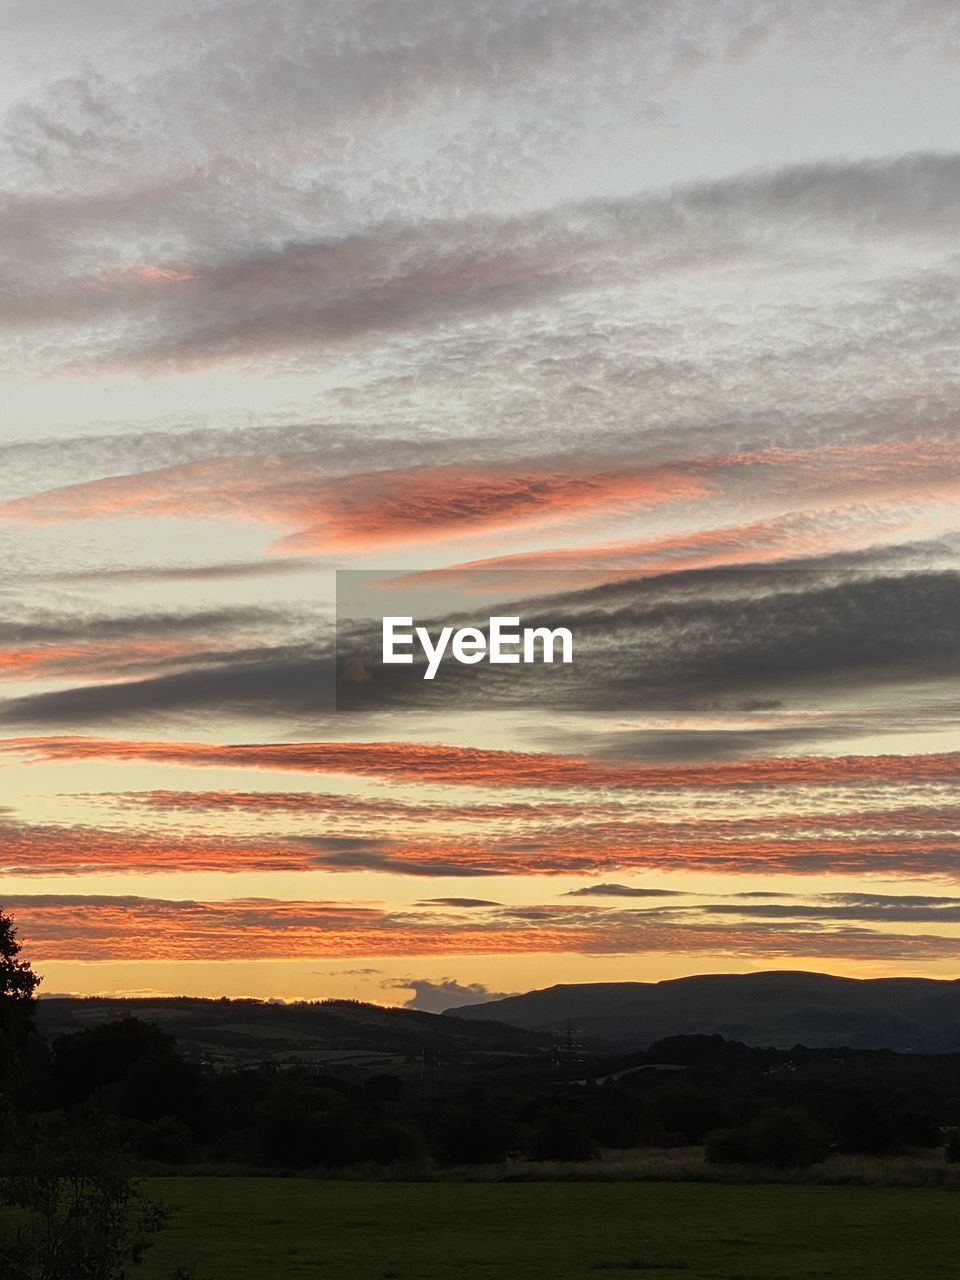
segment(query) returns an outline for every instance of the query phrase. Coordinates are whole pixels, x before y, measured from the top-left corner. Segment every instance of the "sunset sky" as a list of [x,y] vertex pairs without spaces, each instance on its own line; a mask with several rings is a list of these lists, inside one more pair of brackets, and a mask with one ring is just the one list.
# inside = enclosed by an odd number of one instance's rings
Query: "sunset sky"
[[[0,552],[0,907],[12,912],[46,991],[359,998],[431,1009],[557,982],[632,980],[773,968],[960,977],[960,367],[960,7],[952,0],[649,0],[0,0]],[[377,666],[367,623],[343,603],[356,586],[425,622],[472,608],[570,626],[578,644],[571,668],[445,668],[432,683]],[[344,650],[365,654],[364,680],[344,679]]]

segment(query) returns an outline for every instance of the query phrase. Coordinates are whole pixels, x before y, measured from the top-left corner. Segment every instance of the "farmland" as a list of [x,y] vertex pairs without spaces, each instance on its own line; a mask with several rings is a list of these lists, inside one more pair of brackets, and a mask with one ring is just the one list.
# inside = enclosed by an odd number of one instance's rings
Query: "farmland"
[[176,1264],[196,1263],[198,1280],[299,1280],[305,1275],[350,1280],[577,1280],[649,1273],[695,1280],[813,1280],[842,1276],[846,1280],[898,1280],[955,1275],[960,1239],[957,1191],[943,1188],[904,1188],[642,1183],[384,1183],[252,1178],[166,1178],[151,1180],[150,1192],[174,1213],[143,1271],[146,1280],[167,1280]]

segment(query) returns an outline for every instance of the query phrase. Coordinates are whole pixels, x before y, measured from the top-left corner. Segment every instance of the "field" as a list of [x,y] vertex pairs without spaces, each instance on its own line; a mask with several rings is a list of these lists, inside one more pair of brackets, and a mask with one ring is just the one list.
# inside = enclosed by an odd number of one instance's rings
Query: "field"
[[381,1183],[245,1178],[151,1179],[150,1194],[176,1211],[142,1272],[146,1280],[168,1280],[176,1263],[197,1263],[197,1280],[300,1280],[304,1276],[348,1280],[568,1280],[651,1274],[695,1280],[902,1280],[956,1275],[960,1243],[960,1192],[945,1188],[905,1188],[644,1183]]

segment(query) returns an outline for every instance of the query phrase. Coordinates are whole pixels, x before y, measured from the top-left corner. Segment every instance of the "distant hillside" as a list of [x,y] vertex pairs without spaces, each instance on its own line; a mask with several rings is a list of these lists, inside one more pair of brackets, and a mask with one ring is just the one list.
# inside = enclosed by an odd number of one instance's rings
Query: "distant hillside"
[[448,1011],[459,1019],[475,1021],[495,1019],[532,1030],[554,1031],[570,1020],[581,1037],[601,1039],[637,1048],[674,1034],[711,1033],[755,1045],[788,1046],[801,1042],[811,1047],[842,1046],[940,1052],[960,1051],[960,981],[904,978],[858,980],[804,972],[776,971],[735,975],[706,975],[653,983],[618,983],[561,985],[478,1005]]
[[440,1055],[444,1062],[463,1061],[479,1055],[542,1056],[550,1040],[514,1026],[504,1026],[494,1021],[467,1022],[455,1017],[346,1001],[286,1004],[246,1000],[175,998],[83,998],[54,997],[39,1001],[39,1028],[48,1039],[112,1020],[133,1016],[159,1025],[175,1037],[182,1052],[191,1059],[225,1067],[274,1061],[280,1064],[295,1062],[370,1070],[392,1068],[421,1054]]

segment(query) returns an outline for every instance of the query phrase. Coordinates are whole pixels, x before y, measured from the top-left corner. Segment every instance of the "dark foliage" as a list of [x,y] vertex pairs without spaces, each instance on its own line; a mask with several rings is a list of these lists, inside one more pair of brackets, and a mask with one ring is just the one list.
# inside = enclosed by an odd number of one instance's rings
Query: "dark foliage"
[[597,1153],[587,1125],[579,1116],[567,1110],[555,1109],[544,1114],[534,1128],[529,1145],[529,1152],[532,1159],[542,1161],[570,1161],[581,1162],[593,1158]]
[[12,919],[0,910],[0,1108],[6,1098],[14,1102],[23,1100],[46,1074],[46,1051],[36,1031],[35,1024],[36,1002],[35,993],[41,979],[21,956],[21,948]]
[[827,1132],[805,1112],[793,1109],[773,1108],[758,1115],[746,1127],[716,1130],[707,1137],[706,1156],[711,1163],[750,1163],[780,1168],[804,1168],[823,1160],[828,1152],[829,1144]]

